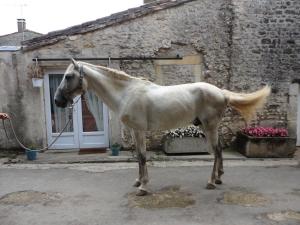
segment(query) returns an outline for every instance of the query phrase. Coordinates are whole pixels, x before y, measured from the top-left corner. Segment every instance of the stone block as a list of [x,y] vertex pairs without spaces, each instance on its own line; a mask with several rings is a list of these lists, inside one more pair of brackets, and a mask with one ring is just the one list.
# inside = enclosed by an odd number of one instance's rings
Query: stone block
[[208,146],[205,138],[193,137],[185,137],[181,138],[168,138],[164,140],[164,151],[168,154],[173,154],[192,153],[207,153],[208,151]]
[[289,137],[256,137],[248,136],[238,131],[235,141],[233,143],[232,147],[239,152],[247,157],[252,158],[289,158],[293,156],[296,150],[296,139]]

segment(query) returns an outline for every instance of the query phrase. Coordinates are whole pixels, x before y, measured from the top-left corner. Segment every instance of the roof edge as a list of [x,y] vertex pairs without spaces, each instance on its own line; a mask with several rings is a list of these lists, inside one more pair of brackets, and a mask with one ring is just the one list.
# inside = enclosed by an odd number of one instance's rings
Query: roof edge
[[[20,33],[23,33],[21,32],[15,31],[17,32],[7,33],[9,34],[0,35],[0,38],[12,35]],[[29,32],[34,33],[40,35],[44,35],[44,34],[34,31],[33,31],[29,29],[25,29],[24,32]]]

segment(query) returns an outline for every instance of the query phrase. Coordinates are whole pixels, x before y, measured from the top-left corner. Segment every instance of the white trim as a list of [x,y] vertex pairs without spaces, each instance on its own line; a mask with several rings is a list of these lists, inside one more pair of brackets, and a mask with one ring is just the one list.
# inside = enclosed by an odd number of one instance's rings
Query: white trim
[[109,110],[107,106],[103,103],[103,119],[104,127],[104,131],[108,131],[106,132],[104,132],[104,137],[105,143],[104,143],[108,148],[109,144],[109,137],[110,139],[109,134],[110,134],[109,121]]
[[300,146],[300,88],[298,84],[298,88],[297,103],[297,141],[296,146]]

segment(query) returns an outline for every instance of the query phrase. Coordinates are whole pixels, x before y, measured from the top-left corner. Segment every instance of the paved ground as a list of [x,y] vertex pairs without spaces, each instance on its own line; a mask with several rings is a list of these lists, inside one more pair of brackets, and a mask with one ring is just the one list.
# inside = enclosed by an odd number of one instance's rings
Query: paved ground
[[190,224],[247,225],[293,225],[300,224],[300,169],[297,160],[249,160],[245,161],[237,160],[227,160],[225,166],[224,184],[215,190],[208,190],[204,188],[211,169],[211,162],[205,161],[189,161],[150,162],[149,172],[151,180],[150,187],[153,194],[147,197],[137,198],[134,194],[135,189],[131,186],[137,173],[137,163],[54,164],[0,164],[0,225],[62,225],[131,224],[160,224],[175,225]]
[[[51,150],[44,153],[37,153],[37,160],[33,161],[28,161],[25,155],[23,154],[13,157],[6,157],[0,158],[0,164],[3,163],[9,162],[43,164],[72,163],[89,163],[112,162],[129,162],[136,161],[136,159],[130,151],[121,151],[119,156],[111,156],[111,152],[91,154],[79,154],[78,150],[70,151],[71,150],[63,151],[59,150],[55,151]],[[171,161],[175,160],[186,161],[205,160],[209,161],[213,160],[213,155],[209,154],[177,155],[166,155],[162,152],[157,151],[157,152],[152,151],[148,151],[147,156],[148,160],[155,161]],[[244,156],[235,151],[224,151],[224,159],[238,159],[236,160],[246,159]]]

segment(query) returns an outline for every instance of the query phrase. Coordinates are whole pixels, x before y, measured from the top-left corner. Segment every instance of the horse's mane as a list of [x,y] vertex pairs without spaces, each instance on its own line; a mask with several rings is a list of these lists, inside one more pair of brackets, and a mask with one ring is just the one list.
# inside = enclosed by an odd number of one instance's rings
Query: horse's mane
[[[126,80],[139,79],[137,78],[132,76],[122,71],[115,69],[102,66],[98,65],[88,64],[90,63],[81,62],[84,64],[93,68],[94,69],[100,69],[106,71],[110,77],[113,77],[115,79],[122,80]],[[105,73],[104,75],[106,75]]]

